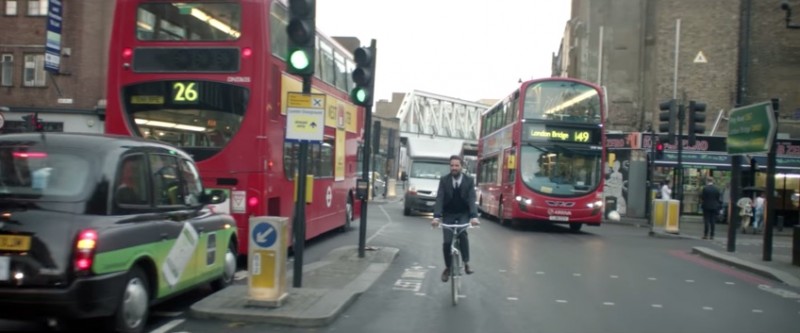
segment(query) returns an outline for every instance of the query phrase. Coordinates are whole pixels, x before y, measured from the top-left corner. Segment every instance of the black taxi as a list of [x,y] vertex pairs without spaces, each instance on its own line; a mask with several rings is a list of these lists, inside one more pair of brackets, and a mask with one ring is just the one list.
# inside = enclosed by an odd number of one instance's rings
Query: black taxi
[[142,332],[150,305],[209,282],[216,290],[231,285],[236,268],[236,228],[232,216],[214,213],[204,207],[225,201],[225,192],[204,190],[196,166],[189,155],[171,146],[135,138],[103,135],[52,133],[0,135],[0,319],[46,319],[51,322],[73,322],[80,319],[101,318],[109,331]]

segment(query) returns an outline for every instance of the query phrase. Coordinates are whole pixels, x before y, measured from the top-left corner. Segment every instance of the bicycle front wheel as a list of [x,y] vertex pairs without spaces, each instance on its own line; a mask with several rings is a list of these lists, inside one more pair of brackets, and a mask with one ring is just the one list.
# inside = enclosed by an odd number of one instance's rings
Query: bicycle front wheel
[[460,257],[458,253],[453,253],[452,258],[450,274],[451,285],[452,303],[454,306],[457,305],[459,296],[459,273],[461,268],[460,261]]

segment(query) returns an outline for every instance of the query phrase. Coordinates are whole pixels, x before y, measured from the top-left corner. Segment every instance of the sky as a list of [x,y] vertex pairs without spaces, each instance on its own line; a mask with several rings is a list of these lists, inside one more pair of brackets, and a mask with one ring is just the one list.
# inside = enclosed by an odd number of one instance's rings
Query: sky
[[518,81],[550,76],[553,53],[557,52],[570,14],[570,0],[318,0],[316,6],[316,27],[327,36],[353,36],[359,38],[362,45],[367,46],[375,38],[377,48],[376,65],[375,100],[390,99],[393,92],[405,93],[416,90],[472,101],[483,99],[500,99],[511,93]]

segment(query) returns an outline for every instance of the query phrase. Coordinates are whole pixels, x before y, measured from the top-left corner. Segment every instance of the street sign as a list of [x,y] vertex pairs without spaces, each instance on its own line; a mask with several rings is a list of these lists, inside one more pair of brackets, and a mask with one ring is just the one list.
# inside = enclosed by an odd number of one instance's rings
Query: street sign
[[771,102],[767,101],[738,108],[732,110],[730,114],[729,126],[727,144],[727,152],[732,155],[768,153],[772,144],[777,129],[777,125]]
[[275,228],[271,224],[266,222],[263,222],[258,224],[253,228],[251,238],[252,236],[252,242],[263,248],[270,248],[275,242],[277,238],[277,233]]
[[306,94],[294,92],[287,92],[287,123],[286,140],[300,140],[316,142],[321,142],[323,139],[324,126],[325,94]]
[[62,18],[62,5],[61,0],[48,0],[48,12],[46,28],[45,60],[44,69],[53,73],[58,73],[60,68],[61,46]]

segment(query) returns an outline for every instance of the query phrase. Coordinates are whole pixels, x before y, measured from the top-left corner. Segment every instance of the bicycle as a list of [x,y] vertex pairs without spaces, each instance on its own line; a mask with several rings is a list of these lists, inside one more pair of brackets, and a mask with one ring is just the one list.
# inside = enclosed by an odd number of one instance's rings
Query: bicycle
[[439,224],[439,228],[442,228],[452,230],[453,234],[450,246],[451,250],[450,279],[451,283],[452,303],[455,306],[458,302],[460,287],[460,279],[462,266],[462,262],[460,250],[459,235],[468,228],[477,228],[468,223],[464,224]]

